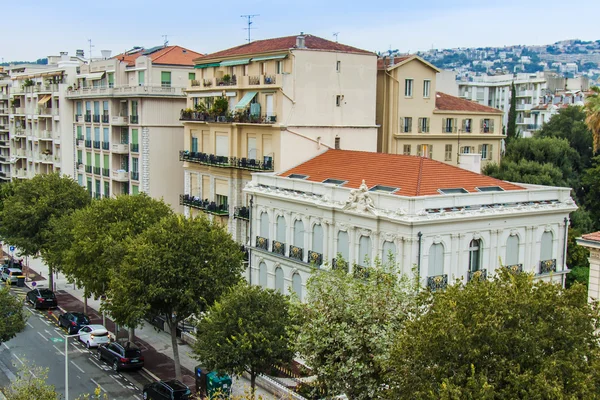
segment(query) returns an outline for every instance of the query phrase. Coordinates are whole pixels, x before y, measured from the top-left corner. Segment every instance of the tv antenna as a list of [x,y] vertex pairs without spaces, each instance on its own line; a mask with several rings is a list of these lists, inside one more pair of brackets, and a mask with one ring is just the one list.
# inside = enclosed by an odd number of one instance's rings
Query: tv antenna
[[164,47],[167,47],[168,43],[169,43],[168,38],[168,34],[161,35],[162,39],[163,37],[164,43]]
[[89,58],[91,62],[92,59],[92,48],[96,46],[92,44],[92,39],[88,39],[89,47],[90,49],[89,54]]
[[241,15],[242,18],[247,18],[247,28],[243,28],[248,31],[248,43],[252,42],[251,41],[251,30],[257,28],[252,27],[253,23],[252,18],[259,16],[261,15],[259,14],[255,14],[251,15]]
[[340,32],[333,32],[333,36],[335,37],[336,42],[338,42],[338,36]]

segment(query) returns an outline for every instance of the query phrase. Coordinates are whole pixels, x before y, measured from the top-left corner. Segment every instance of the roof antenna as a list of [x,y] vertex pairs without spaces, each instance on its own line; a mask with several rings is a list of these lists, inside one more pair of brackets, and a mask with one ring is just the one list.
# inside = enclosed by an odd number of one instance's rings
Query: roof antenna
[[337,44],[338,41],[338,36],[340,32],[334,32],[333,35],[335,38]]
[[251,41],[251,30],[257,28],[252,27],[253,22],[252,19],[253,18],[261,15],[259,14],[255,14],[251,15],[241,15],[242,18],[247,18],[247,25],[248,27],[243,29],[248,31],[248,43],[252,42]]
[[167,47],[169,42],[168,39],[168,34],[161,35],[162,39],[163,37],[164,43],[164,47]]
[[90,61],[92,61],[92,48],[96,46],[94,45],[92,45],[92,40],[90,39],[88,39],[89,47],[90,48],[89,57]]

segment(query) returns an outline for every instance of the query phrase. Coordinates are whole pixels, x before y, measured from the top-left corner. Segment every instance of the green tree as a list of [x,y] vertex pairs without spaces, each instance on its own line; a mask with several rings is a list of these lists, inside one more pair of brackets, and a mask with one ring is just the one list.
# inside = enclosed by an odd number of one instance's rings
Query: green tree
[[541,163],[524,159],[518,161],[502,160],[500,164],[492,163],[487,164],[483,169],[483,174],[499,179],[517,183],[523,183],[556,186],[565,186],[566,182],[564,181],[562,173],[560,169],[551,163]]
[[585,195],[583,199],[585,207],[588,211],[593,222],[594,223],[592,229],[600,229],[600,154],[592,159],[592,166],[586,170],[582,176],[581,180]]
[[[6,242],[19,248],[21,254],[28,256],[44,256],[50,242],[48,238],[52,235],[51,229],[53,220],[87,206],[90,202],[90,198],[86,191],[71,178],[54,173],[50,174],[37,175],[32,178],[13,186],[14,193],[3,200],[3,208],[0,214],[0,234]],[[56,269],[57,265],[49,264],[50,270]],[[50,285],[53,286],[52,275],[50,272]]]
[[22,331],[25,328],[26,320],[23,310],[22,302],[10,294],[8,288],[4,287],[0,289],[0,344],[9,340],[16,336],[17,333]]
[[297,350],[312,368],[318,377],[317,387],[331,395],[338,395],[344,393],[351,399],[371,399],[379,396],[379,391],[386,382],[386,368],[395,332],[400,331],[407,316],[414,305],[416,290],[416,283],[399,274],[390,261],[383,264],[377,262],[375,266],[366,269],[367,273],[360,273],[356,276],[347,273],[341,269],[314,274],[307,283],[307,292],[306,303],[297,305],[295,313],[300,321]]
[[46,383],[48,373],[48,369],[29,365],[27,363],[20,368],[17,378],[4,388],[2,390],[7,400],[29,400],[33,399],[40,400],[60,400],[62,396],[56,391],[54,386]]
[[422,307],[410,319],[399,333],[392,351],[390,370],[391,381],[389,397],[396,399],[508,399],[521,398],[550,399],[597,398],[600,391],[600,351],[597,332],[600,317],[597,306],[587,302],[587,289],[579,284],[565,290],[556,284],[533,280],[533,275],[512,273],[501,269],[495,279],[448,286],[447,290],[421,294]]
[[510,106],[508,114],[507,128],[506,133],[506,141],[507,145],[511,143],[514,138],[515,140],[518,136],[516,121],[517,116],[516,105],[516,90],[514,82],[512,82],[511,87],[511,91]]
[[251,389],[254,393],[257,374],[268,370],[271,365],[279,365],[290,362],[293,357],[293,342],[292,321],[289,309],[289,300],[283,295],[272,290],[250,285],[244,281],[231,289],[209,309],[204,318],[199,322],[194,350],[198,358],[208,369],[226,373],[240,375],[248,371],[251,377]]
[[181,380],[181,372],[176,334],[176,328],[180,322],[212,305],[223,292],[240,281],[243,268],[243,256],[239,246],[223,228],[217,224],[209,221],[204,217],[186,218],[180,215],[169,215],[128,242],[128,248],[118,274],[114,274],[109,285],[110,289],[108,295],[111,304],[128,304],[136,314],[140,315],[146,312],[163,315],[170,330],[174,357],[176,377]]
[[586,119],[585,121],[587,125],[592,133],[593,141],[593,151],[595,155],[600,149],[600,87],[594,86],[589,89],[594,93],[586,98],[585,107]]

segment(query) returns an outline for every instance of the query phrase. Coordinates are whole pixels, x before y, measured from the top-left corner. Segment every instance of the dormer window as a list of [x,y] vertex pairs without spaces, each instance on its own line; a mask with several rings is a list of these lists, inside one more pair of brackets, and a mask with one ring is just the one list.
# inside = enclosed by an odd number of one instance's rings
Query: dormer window
[[299,174],[291,174],[287,177],[289,178],[296,179],[305,179],[309,177],[307,175]]

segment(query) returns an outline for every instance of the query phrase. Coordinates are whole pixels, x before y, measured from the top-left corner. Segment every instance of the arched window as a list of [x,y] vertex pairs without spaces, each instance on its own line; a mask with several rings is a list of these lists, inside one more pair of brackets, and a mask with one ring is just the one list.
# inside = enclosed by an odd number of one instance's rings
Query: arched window
[[541,248],[540,261],[544,261],[553,259],[553,236],[552,232],[544,232],[541,239]]
[[390,262],[395,265],[397,255],[396,250],[396,246],[393,242],[387,241],[385,241],[383,245],[382,260],[383,264],[387,264]]
[[282,268],[278,266],[275,270],[275,290],[282,294],[284,294],[284,273]]
[[286,224],[285,219],[283,216],[279,216],[276,221],[276,240],[282,243],[286,243],[286,233],[285,235],[286,228]]
[[293,290],[297,295],[300,301],[302,301],[302,279],[299,273],[297,273],[297,272],[293,274],[292,279],[292,288]]
[[267,213],[268,212],[262,212],[260,218],[260,236],[269,239],[269,217]]
[[367,236],[361,236],[359,242],[359,258],[357,264],[364,266],[370,266],[371,260],[371,238]]
[[[339,231],[338,234],[338,243],[337,252],[341,254],[342,258],[347,262],[349,261],[349,240],[348,233],[344,231]],[[336,256],[337,258],[337,253]]]
[[313,226],[313,230],[312,245],[311,250],[320,254],[323,254],[323,229],[321,225],[317,224]]
[[506,245],[506,254],[505,265],[509,266],[519,264],[519,238],[516,234],[508,237]]
[[475,272],[481,270],[481,261],[482,255],[481,244],[481,240],[474,239],[470,242],[469,249],[469,272]]
[[302,221],[300,220],[296,220],[294,224],[294,232],[293,245],[302,248],[304,248],[304,226]]
[[265,263],[261,262],[259,265],[259,285],[265,288],[267,287],[267,267]]
[[444,271],[444,248],[443,244],[439,243],[437,244],[432,244],[429,251],[428,276],[432,276],[443,275]]

